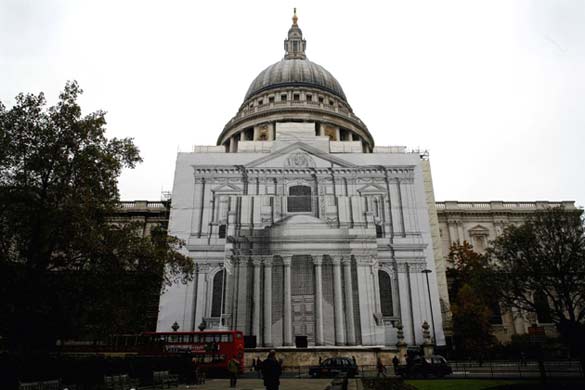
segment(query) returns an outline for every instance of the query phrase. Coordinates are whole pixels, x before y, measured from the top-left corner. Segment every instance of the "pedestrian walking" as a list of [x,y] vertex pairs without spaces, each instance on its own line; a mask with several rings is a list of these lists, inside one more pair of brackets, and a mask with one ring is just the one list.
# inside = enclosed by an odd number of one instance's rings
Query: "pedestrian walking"
[[376,365],[377,371],[377,377],[383,376],[381,377],[386,377],[386,368],[382,362],[381,357],[380,359],[378,356]]
[[281,364],[277,361],[275,352],[273,349],[268,355],[267,359],[263,361],[261,367],[264,380],[264,385],[267,390],[278,390],[280,383],[280,377],[282,372],[282,368]]
[[259,358],[255,359],[255,370],[257,374],[257,377],[260,378],[262,377],[262,360],[258,357]]

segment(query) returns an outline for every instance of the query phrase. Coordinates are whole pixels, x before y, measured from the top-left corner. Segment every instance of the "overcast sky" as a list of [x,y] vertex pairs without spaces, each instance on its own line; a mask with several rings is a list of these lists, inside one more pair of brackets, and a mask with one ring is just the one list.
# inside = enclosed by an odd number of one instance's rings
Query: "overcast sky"
[[300,26],[307,41],[307,57],[330,71],[341,84],[355,113],[366,123],[377,145],[399,145],[430,150],[436,200],[573,200],[585,206],[585,0],[499,1],[338,1],[105,1],[0,0],[0,100],[10,106],[18,92],[45,92],[51,104],[67,80],[77,80],[85,91],[81,103],[85,113],[101,108],[107,111],[109,137],[133,137],[145,161],[137,169],[125,171],[120,180],[121,199],[160,199],[161,190],[171,190],[177,150],[189,151],[194,144],[213,145],[226,122],[236,113],[250,83],[260,71],[283,57],[283,40],[291,24],[292,8],[297,6]]

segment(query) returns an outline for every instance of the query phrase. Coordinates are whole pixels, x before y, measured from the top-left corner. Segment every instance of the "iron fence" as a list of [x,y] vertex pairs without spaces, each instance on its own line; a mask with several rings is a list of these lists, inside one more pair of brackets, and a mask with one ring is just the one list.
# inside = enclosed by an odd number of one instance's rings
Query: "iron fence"
[[[585,378],[580,362],[576,360],[566,360],[544,361],[541,363],[535,360],[522,361],[518,360],[476,361],[465,360],[467,361],[449,361],[449,364],[453,371],[453,374],[447,377],[454,378],[501,379],[532,378],[536,379],[540,377],[542,368],[547,378]],[[283,364],[282,378],[310,378],[309,371],[311,366],[291,366]],[[379,375],[376,365],[359,365],[358,377],[374,377]],[[259,372],[251,370],[247,370],[242,376],[248,378],[262,377]],[[394,370],[392,365],[387,365],[384,374],[387,376],[394,376]]]

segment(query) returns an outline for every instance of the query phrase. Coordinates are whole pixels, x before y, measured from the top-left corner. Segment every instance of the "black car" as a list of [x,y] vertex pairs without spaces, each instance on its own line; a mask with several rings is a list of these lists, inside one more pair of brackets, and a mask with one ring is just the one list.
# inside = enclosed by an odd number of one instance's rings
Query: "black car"
[[439,355],[433,355],[429,358],[424,358],[420,356],[413,357],[409,364],[397,366],[396,374],[406,378],[425,377],[423,378],[434,377],[441,378],[452,373],[452,369],[448,364],[445,358]]
[[319,366],[311,366],[309,370],[309,375],[314,378],[323,377],[336,377],[342,373],[347,374],[348,377],[355,377],[358,373],[358,367],[356,363],[353,359],[341,357],[331,358],[325,360],[321,362]]

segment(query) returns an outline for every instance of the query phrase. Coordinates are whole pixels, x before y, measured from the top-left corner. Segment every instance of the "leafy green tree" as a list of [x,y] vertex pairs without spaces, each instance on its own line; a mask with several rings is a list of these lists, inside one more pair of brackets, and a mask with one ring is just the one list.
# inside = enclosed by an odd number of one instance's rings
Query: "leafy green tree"
[[463,243],[456,242],[451,245],[448,259],[451,265],[447,272],[450,283],[450,295],[455,348],[465,356],[475,356],[481,358],[493,344],[491,320],[493,313],[492,308],[497,301],[489,287],[486,257],[474,251],[472,246],[465,240]]
[[585,229],[581,210],[570,210],[563,208],[551,208],[537,212],[527,222],[520,226],[510,225],[492,244],[488,251],[490,266],[497,291],[501,293],[501,298],[506,305],[551,321],[556,325],[561,335],[576,354],[584,361],[585,341]]
[[118,207],[119,197],[117,181],[122,169],[135,167],[141,160],[138,150],[131,139],[106,138],[105,113],[100,110],[83,116],[77,100],[82,91],[76,82],[68,82],[55,105],[48,108],[43,94],[20,94],[10,109],[0,102],[0,273],[0,335],[7,336],[13,347],[32,348],[46,348],[58,338],[85,335],[99,336],[113,331],[119,331],[133,321],[129,318],[132,308],[141,309],[141,296],[160,292],[161,285],[191,278],[193,263],[177,251],[182,243],[167,235],[163,228],[155,229],[147,238],[132,224],[120,225],[110,220]]

